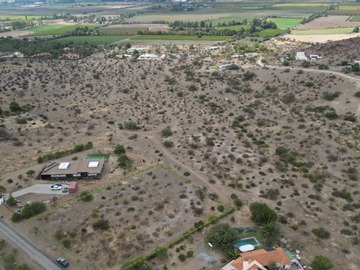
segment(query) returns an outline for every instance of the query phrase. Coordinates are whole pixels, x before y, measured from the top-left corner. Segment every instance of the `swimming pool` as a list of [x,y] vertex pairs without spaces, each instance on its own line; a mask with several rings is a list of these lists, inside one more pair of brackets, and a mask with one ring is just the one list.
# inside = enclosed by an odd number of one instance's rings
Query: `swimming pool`
[[248,245],[259,246],[259,243],[255,237],[248,237],[250,238],[245,238],[240,240],[235,243],[235,246],[238,248],[242,247],[240,246]]

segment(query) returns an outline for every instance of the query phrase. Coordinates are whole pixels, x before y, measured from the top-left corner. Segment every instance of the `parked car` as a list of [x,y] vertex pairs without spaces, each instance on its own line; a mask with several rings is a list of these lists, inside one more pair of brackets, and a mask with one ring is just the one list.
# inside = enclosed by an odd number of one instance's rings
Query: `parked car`
[[66,187],[64,187],[62,191],[62,193],[68,193],[68,188]]
[[64,267],[66,267],[70,264],[69,263],[65,258],[61,257],[59,257],[56,261],[57,263]]
[[62,189],[62,185],[58,183],[51,185],[51,190],[61,190]]

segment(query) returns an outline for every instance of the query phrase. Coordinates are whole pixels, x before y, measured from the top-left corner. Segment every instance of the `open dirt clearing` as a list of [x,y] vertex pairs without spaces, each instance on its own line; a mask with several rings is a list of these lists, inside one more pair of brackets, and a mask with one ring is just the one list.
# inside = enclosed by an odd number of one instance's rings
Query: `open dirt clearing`
[[353,33],[351,34],[339,34],[319,35],[295,35],[287,34],[283,36],[282,37],[282,38],[307,43],[325,43],[329,41],[335,41],[348,39],[360,36],[360,33]]
[[351,16],[328,16],[324,17],[321,17],[314,20],[310,22],[305,24],[301,24],[294,29],[299,30],[315,30],[319,29],[336,28],[340,28],[340,27],[344,28],[351,27],[360,26],[360,22],[351,22],[350,20]]

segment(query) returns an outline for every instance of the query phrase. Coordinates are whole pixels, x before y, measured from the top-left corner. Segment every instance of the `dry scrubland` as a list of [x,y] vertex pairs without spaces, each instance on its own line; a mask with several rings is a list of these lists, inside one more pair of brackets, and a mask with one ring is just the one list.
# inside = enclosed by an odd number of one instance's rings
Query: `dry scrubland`
[[[175,55],[169,54],[167,60],[156,62],[132,62],[107,58],[103,53],[77,61],[12,59],[0,64],[0,84],[1,108],[5,110],[12,99],[23,105],[30,104],[31,108],[26,114],[5,116],[1,131],[2,175],[0,184],[13,191],[34,181],[17,178],[17,174],[24,174],[29,166],[35,164],[39,155],[56,150],[72,148],[74,144],[92,140],[95,150],[111,149],[119,143],[132,147],[131,156],[138,157],[137,168],[156,162],[162,162],[182,175],[187,170],[197,184],[206,187],[209,193],[215,192],[223,202],[231,203],[230,194],[234,193],[247,203],[263,199],[282,215],[282,230],[310,261],[315,254],[331,257],[337,269],[350,269],[359,265],[360,248],[358,239],[360,218],[359,207],[359,124],[348,120],[360,117],[359,99],[353,95],[360,90],[359,82],[336,75],[290,68],[277,69],[259,67],[249,62],[239,62],[241,70],[222,72],[207,71],[207,67],[219,64],[214,60],[209,60],[203,51]],[[140,254],[166,240],[166,225],[173,231],[185,229],[196,221],[190,204],[191,200],[205,207],[201,219],[206,219],[214,202],[197,198],[194,189],[159,167],[150,175],[145,173],[110,189],[95,194],[94,202],[90,204],[77,204],[61,209],[36,222],[52,237],[58,229],[70,234],[70,250],[84,260],[98,256],[102,258],[96,265],[98,270],[122,261],[136,250]],[[91,223],[95,215],[110,220],[110,231],[91,231]],[[135,131],[118,130],[118,125],[129,121],[135,121],[142,129]],[[311,231],[323,227],[330,231],[330,239],[319,240]],[[160,130],[168,126],[174,133],[167,138],[161,137]],[[234,226],[241,226],[248,216],[242,214]],[[174,142],[173,148],[166,148],[161,144],[165,140]],[[179,197],[182,193],[189,197],[186,201]],[[327,97],[339,91],[332,101]],[[155,209],[158,202],[163,207],[160,211]],[[108,181],[110,174],[100,181]],[[14,182],[7,181],[11,174]],[[339,58],[331,61],[349,60]]]

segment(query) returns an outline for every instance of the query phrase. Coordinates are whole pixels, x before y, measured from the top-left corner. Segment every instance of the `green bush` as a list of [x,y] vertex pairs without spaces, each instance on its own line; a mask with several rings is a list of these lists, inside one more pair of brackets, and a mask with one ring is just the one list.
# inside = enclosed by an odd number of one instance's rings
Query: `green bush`
[[116,146],[114,150],[114,153],[118,155],[125,154],[126,152],[126,150],[124,146],[120,144],[116,145]]
[[182,253],[178,255],[178,259],[182,262],[184,262],[186,260],[186,256]]
[[128,169],[132,166],[133,162],[126,154],[121,154],[118,159],[118,163],[119,167],[125,170],[126,169]]
[[314,229],[311,231],[315,234],[314,235],[321,239],[329,239],[330,237],[330,231],[329,233],[326,229],[322,228],[316,228],[318,229]]
[[167,138],[165,137],[169,137],[173,135],[173,133],[170,127],[168,127],[164,128],[161,132],[161,136]]
[[92,193],[88,191],[85,191],[81,193],[80,196],[81,201],[88,202],[92,200],[93,198],[93,197]]
[[251,218],[254,222],[256,224],[260,226],[272,223],[277,220],[277,215],[275,211],[270,208],[269,206],[264,203],[259,202],[255,202],[250,205]]
[[17,201],[10,193],[10,197],[6,200],[6,204],[9,206],[15,206],[17,205]]
[[166,141],[163,142],[163,144],[166,148],[170,148],[174,146],[174,142],[166,140]]
[[333,268],[333,264],[332,263],[327,257],[321,256],[315,256],[314,260],[312,261],[310,265],[312,270],[331,270]]
[[229,224],[225,223],[221,223],[212,227],[209,231],[206,237],[206,241],[210,243],[216,247],[220,248],[224,250],[230,249],[232,248],[235,241],[238,240],[238,233],[236,229],[232,228]]
[[92,226],[94,230],[98,229],[103,230],[108,230],[110,227],[109,221],[107,220],[101,219],[99,220],[92,225],[94,226]]
[[30,218],[45,211],[46,210],[46,206],[45,203],[39,201],[36,201],[29,203],[24,206],[21,212],[21,216],[26,219]]

